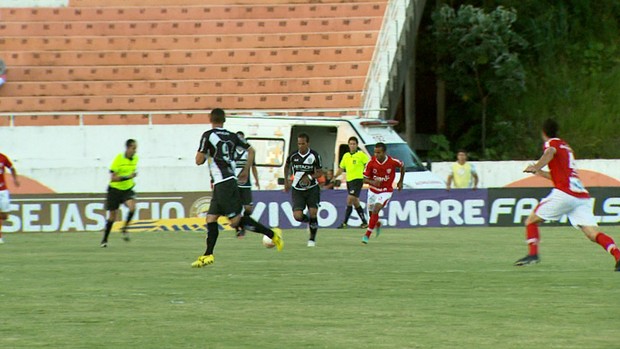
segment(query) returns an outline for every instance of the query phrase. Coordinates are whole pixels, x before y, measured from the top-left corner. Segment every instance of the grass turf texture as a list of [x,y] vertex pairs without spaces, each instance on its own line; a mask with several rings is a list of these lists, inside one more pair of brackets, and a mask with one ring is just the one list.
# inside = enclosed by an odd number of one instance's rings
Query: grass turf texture
[[[117,234],[111,235],[109,249],[98,248],[100,233],[11,234],[0,248],[0,348],[424,348],[619,348],[618,330],[620,274],[613,272],[613,258],[570,227],[543,227],[541,249],[542,264],[518,269],[511,264],[526,253],[522,228],[473,228],[384,230],[381,236],[363,247],[360,230],[320,230],[316,248],[306,248],[307,232],[299,230],[284,231],[286,246],[282,253],[263,247],[259,236],[250,232],[244,240],[237,240],[232,232],[223,232],[217,245],[215,265],[199,269],[189,266],[204,249],[203,233],[139,233],[127,244]],[[605,227],[605,231],[620,242],[620,227]]]

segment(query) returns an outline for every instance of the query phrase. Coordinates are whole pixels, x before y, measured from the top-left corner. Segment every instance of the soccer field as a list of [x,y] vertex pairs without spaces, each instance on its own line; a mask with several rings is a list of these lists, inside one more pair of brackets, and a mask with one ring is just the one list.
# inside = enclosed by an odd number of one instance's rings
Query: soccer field
[[[620,317],[620,273],[613,272],[613,258],[570,227],[542,227],[541,264],[517,269],[511,263],[526,254],[523,228],[472,228],[385,230],[367,246],[360,244],[361,230],[320,230],[316,248],[305,247],[307,233],[300,230],[284,231],[285,247],[281,253],[263,247],[256,233],[238,241],[232,232],[221,232],[216,251],[216,264],[197,270],[189,266],[204,249],[204,234],[195,232],[175,233],[136,233],[128,244],[113,233],[109,249],[99,248],[100,233],[34,234],[7,234],[7,244],[0,246],[0,348],[478,348],[619,348],[618,321]],[[620,227],[607,227],[603,229],[620,242]]]

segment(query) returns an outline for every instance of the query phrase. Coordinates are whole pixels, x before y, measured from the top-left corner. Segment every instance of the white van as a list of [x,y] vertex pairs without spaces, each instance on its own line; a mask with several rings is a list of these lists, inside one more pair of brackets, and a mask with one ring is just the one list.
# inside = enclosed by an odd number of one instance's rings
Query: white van
[[[387,154],[397,158],[404,162],[406,171],[404,182],[404,188],[426,189],[442,189],[446,187],[443,180],[424,166],[416,154],[400,136],[392,129],[396,122],[377,119],[367,119],[353,116],[349,117],[291,117],[253,116],[227,116],[225,127],[231,131],[243,131],[249,143],[257,150],[255,162],[259,170],[261,188],[267,189],[274,179],[282,181],[286,157],[292,152],[298,150],[296,141],[298,133],[307,133],[310,138],[310,147],[321,155],[324,168],[337,170],[341,158],[348,150],[348,139],[352,136],[358,137],[360,149],[371,155],[374,153],[374,144],[381,141],[387,145]],[[269,167],[271,171],[264,171]]]

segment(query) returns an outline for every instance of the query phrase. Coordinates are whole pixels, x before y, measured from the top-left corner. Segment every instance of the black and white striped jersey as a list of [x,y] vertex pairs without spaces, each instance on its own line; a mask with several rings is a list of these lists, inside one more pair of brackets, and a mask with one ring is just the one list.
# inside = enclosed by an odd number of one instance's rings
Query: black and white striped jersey
[[234,154],[237,147],[245,149],[249,149],[250,145],[235,134],[223,128],[214,128],[203,133],[200,143],[198,151],[206,155],[207,157],[209,169],[214,185],[227,180],[236,179],[235,169],[236,167]]
[[[248,155],[248,151],[241,147],[237,147],[234,154],[234,158],[236,166],[235,173],[237,177],[243,169],[247,163]],[[237,185],[241,188],[252,188],[251,181],[251,176],[252,172],[250,171],[248,174],[248,178],[247,182]]]
[[306,190],[318,185],[317,180],[309,176],[305,176],[312,179],[306,184],[300,183],[300,179],[306,174],[310,175],[314,174],[316,169],[322,169],[322,162],[320,156],[316,151],[309,149],[307,153],[303,155],[296,151],[287,158],[285,167],[290,168],[293,178],[292,187],[298,190]]

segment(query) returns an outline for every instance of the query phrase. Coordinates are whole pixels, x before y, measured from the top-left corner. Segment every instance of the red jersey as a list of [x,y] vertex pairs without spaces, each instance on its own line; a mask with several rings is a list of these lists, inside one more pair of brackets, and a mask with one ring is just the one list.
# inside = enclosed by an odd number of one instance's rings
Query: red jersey
[[13,165],[9,159],[4,154],[0,153],[0,190],[7,190],[7,187],[4,174],[5,174],[6,170],[5,169],[7,168],[12,169]]
[[393,192],[393,184],[396,174],[396,169],[400,168],[403,164],[400,160],[387,156],[383,163],[380,163],[374,155],[367,164],[363,173],[363,177],[373,180],[379,181],[380,185],[377,187],[371,185],[369,188],[373,193],[389,192]]
[[550,171],[552,180],[555,188],[575,197],[586,198],[590,197],[588,192],[583,185],[576,172],[575,159],[572,150],[568,144],[559,138],[553,138],[544,143],[544,150],[552,147],[556,149],[553,159],[548,164]]

